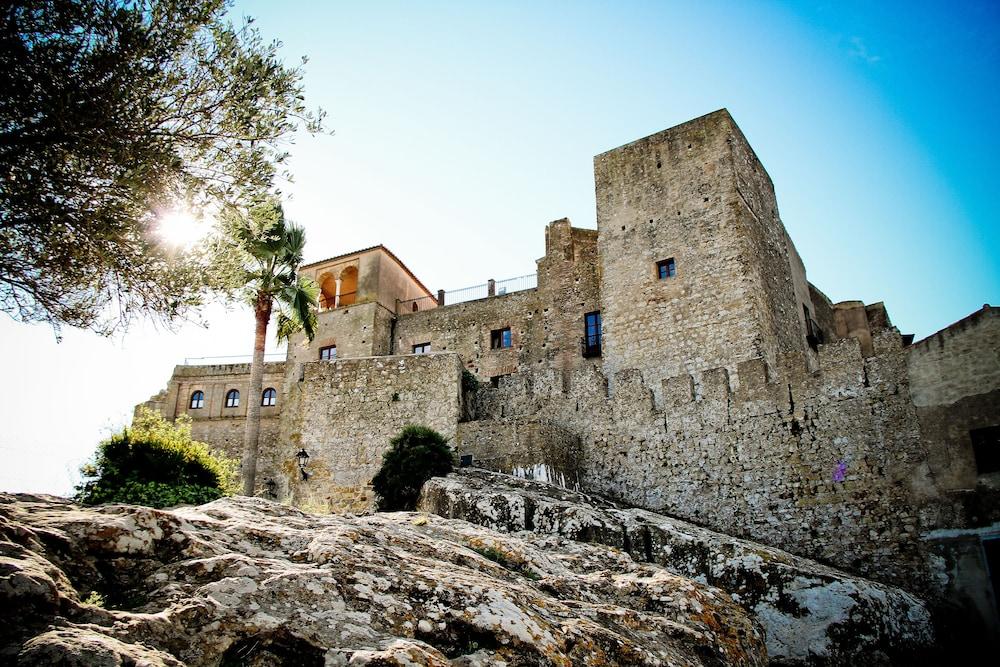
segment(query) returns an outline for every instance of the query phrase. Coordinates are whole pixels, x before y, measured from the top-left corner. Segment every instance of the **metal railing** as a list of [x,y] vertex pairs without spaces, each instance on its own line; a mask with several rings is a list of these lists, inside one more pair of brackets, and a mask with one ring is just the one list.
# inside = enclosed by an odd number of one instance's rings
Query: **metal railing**
[[[222,356],[188,357],[184,358],[184,365],[218,365],[241,364],[248,364],[252,362],[252,355],[224,355]],[[265,362],[282,362],[286,360],[286,352],[276,352],[263,355]]]
[[450,305],[457,303],[485,298],[489,295],[489,284],[486,283],[478,285],[445,291],[444,304]]
[[396,309],[397,314],[403,314],[425,310],[438,306],[449,305],[496,296],[500,296],[537,287],[537,274],[529,274],[498,281],[492,279],[483,284],[446,291],[440,290],[437,298],[427,296],[408,300],[397,300]]
[[495,294],[500,295],[530,289],[537,287],[537,274],[529,274],[495,282]]

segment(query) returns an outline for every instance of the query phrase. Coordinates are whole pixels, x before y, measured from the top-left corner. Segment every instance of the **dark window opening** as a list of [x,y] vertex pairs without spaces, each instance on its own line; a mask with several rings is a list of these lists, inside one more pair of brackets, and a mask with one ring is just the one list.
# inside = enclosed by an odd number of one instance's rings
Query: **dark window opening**
[[1000,424],[988,427],[970,430],[970,434],[977,472],[977,474],[981,475],[1000,471]]
[[818,351],[818,345],[824,343],[824,334],[816,322],[812,319],[809,307],[803,304],[803,308],[806,326],[806,338],[809,345],[814,351]]
[[491,349],[503,349],[512,347],[512,342],[511,331],[509,327],[491,331]]
[[262,394],[261,405],[266,407],[275,406],[276,404],[276,390],[273,388],[266,388]]
[[656,263],[658,279],[662,280],[676,276],[676,266],[674,258],[669,258]]
[[414,354],[428,354],[431,350],[431,346],[430,342],[413,345],[412,350]]
[[492,376],[490,377],[490,381],[491,387],[495,388],[499,388],[499,384],[501,376],[502,375],[498,375],[496,376]]
[[239,402],[240,394],[238,390],[233,389],[228,391],[226,395],[225,406],[227,408],[234,408],[239,406]]
[[204,407],[204,392],[199,390],[192,393],[189,406],[190,406],[190,409],[200,409]]
[[319,358],[322,360],[332,360],[337,358],[337,350],[335,345],[333,346],[328,346],[320,348],[319,353]]
[[602,332],[601,319],[601,315],[600,311],[595,311],[585,314],[585,334],[582,340],[582,351],[583,357],[588,358],[601,356]]

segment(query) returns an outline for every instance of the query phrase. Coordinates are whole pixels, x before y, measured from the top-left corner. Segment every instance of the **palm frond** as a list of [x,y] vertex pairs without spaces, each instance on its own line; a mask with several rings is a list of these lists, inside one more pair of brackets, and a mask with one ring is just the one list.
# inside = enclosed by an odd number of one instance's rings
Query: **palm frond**
[[318,285],[312,280],[300,275],[297,280],[298,289],[294,304],[294,309],[297,313],[296,317],[301,320],[304,332],[311,342],[315,336],[317,325],[317,312],[318,298],[320,290]]
[[276,329],[276,337],[279,342],[283,342],[289,339],[291,335],[300,331],[303,329],[302,323],[293,318],[288,316],[283,312],[279,311],[277,316]]
[[284,230],[285,241],[284,243],[282,260],[287,266],[296,267],[301,263],[303,255],[305,243],[305,230],[300,226],[294,223],[288,223]]
[[299,276],[293,284],[284,286],[275,292],[275,297],[279,312],[278,319],[278,332],[279,340],[284,340],[292,333],[302,330],[310,341],[314,338],[317,325],[316,309],[318,300],[319,289],[315,282],[307,278]]

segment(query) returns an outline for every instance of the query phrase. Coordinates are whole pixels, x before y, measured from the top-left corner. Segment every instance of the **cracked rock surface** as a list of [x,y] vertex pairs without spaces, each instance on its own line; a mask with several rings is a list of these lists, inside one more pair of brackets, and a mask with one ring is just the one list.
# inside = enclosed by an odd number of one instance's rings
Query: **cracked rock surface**
[[928,654],[934,642],[931,615],[923,602],[906,591],[859,577],[771,547],[721,534],[678,519],[643,510],[625,508],[608,500],[544,483],[476,469],[463,469],[445,478],[433,478],[424,485],[418,509],[523,536],[525,531],[611,546],[631,555],[635,561],[657,563],[670,571],[724,589],[764,626],[768,653],[773,665],[912,665]]
[[582,543],[557,534],[504,533],[463,521],[412,513],[382,514],[364,517],[311,515],[266,500],[230,497],[201,506],[162,511],[119,504],[86,509],[55,497],[0,494],[0,664],[105,666],[204,665],[764,665],[767,661],[761,626],[723,591],[648,563],[638,563],[622,550]]

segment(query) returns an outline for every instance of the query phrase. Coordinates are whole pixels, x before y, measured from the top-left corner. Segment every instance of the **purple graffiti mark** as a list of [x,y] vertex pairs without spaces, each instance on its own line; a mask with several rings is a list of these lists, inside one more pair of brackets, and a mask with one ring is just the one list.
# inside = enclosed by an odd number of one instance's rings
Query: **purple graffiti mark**
[[843,460],[839,460],[834,470],[833,475],[833,482],[841,482],[845,481],[846,477],[847,469],[847,463]]

